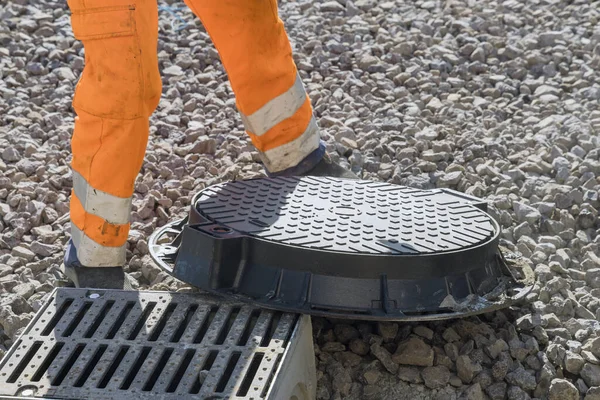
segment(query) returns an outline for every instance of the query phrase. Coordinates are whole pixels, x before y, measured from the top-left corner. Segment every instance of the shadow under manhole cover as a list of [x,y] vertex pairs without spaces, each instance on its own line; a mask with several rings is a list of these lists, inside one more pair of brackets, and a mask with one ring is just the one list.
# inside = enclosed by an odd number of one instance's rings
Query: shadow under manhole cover
[[155,261],[175,277],[204,290],[273,309],[344,318],[382,320],[422,320],[451,318],[489,311],[507,306],[523,298],[532,288],[533,272],[513,254],[503,255],[499,248],[500,227],[487,212],[486,203],[478,199],[447,189],[423,190],[378,182],[309,177],[298,178],[269,178],[223,183],[206,188],[195,196],[187,219],[174,222],[158,230],[150,239],[150,250]]

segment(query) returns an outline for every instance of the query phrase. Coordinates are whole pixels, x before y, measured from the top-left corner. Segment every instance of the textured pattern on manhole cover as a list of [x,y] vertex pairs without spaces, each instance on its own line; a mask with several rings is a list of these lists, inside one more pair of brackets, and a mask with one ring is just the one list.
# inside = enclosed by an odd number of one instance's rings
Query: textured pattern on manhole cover
[[491,217],[471,204],[450,200],[440,191],[426,191],[384,183],[309,177],[299,178],[281,178],[231,182],[213,186],[203,190],[196,204],[198,211],[217,223],[246,234],[286,244],[297,245],[310,248],[368,254],[412,254],[450,252],[482,244],[494,236],[496,232]]
[[58,289],[0,364],[0,396],[48,397],[78,399],[173,399],[177,398],[228,399],[264,398],[298,320],[295,314],[268,311],[203,295],[176,293],[105,291],[88,291],[84,289]]

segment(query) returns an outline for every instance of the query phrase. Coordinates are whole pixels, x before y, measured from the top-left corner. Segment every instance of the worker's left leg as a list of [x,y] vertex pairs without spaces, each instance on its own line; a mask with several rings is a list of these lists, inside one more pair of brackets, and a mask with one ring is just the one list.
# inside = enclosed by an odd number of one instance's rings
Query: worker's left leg
[[291,47],[282,22],[278,15],[277,0],[184,0],[201,20],[219,53],[236,97],[237,105],[247,132],[258,151],[267,170],[272,175],[301,175],[305,174],[355,177],[352,173],[331,162],[325,155],[325,147],[320,138],[312,107],[293,60]]
[[156,0],[68,0],[74,37],[83,43],[85,51],[85,66],[75,91],[73,106],[77,114],[72,141],[73,188],[70,209],[72,239],[65,254],[65,270],[77,286],[96,287],[120,287],[125,277],[122,267],[126,260],[126,248],[134,183],[143,161],[149,133],[149,117],[156,107],[161,96],[161,83],[157,61],[158,13]]

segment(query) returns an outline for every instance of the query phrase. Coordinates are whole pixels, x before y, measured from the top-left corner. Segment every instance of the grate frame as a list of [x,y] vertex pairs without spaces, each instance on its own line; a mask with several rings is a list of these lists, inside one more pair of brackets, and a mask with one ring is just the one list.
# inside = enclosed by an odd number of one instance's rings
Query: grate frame
[[[499,247],[500,227],[487,212],[487,205],[482,200],[447,189],[421,190],[378,182],[308,177],[288,177],[229,182],[205,188],[194,197],[188,217],[160,229],[153,234],[149,241],[151,255],[160,266],[175,277],[204,290],[273,309],[341,318],[379,320],[437,320],[477,314],[505,307],[523,299],[532,288],[532,270],[521,260],[507,262]],[[353,236],[361,244],[364,238],[361,229],[368,230],[368,236],[381,242],[406,234],[430,240],[433,247],[426,251],[410,251],[412,244],[400,247],[380,246],[380,251],[374,251],[371,244],[365,251],[347,246]],[[305,235],[315,234],[313,221],[327,221],[322,228],[347,237],[339,246],[323,247],[330,239],[298,244],[296,234],[305,226]],[[461,242],[463,246],[442,248],[446,228],[434,226],[441,213],[448,220],[456,221],[449,241],[454,241],[466,233],[472,237]],[[434,218],[415,212],[419,208],[437,210]],[[357,206],[354,215],[345,215],[353,206]],[[287,223],[294,225],[289,232],[285,231]],[[370,196],[375,207],[366,203]],[[471,231],[482,233],[476,237]]]
[[209,399],[269,399],[269,385],[281,366],[291,341],[300,323],[301,315],[270,311],[234,301],[226,301],[208,294],[116,291],[59,288],[55,290],[0,363],[0,399],[35,398],[74,399],[123,399],[127,398],[164,399],[198,398]]

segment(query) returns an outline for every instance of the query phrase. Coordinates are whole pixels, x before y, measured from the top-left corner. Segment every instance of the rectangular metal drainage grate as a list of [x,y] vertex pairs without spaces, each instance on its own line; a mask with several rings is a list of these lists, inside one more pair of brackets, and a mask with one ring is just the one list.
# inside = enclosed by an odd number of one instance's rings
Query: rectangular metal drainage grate
[[298,315],[269,311],[200,294],[110,291],[60,288],[56,290],[0,364],[0,398],[31,397],[66,399],[177,399],[187,398],[210,399],[263,399],[266,394],[298,321]]

